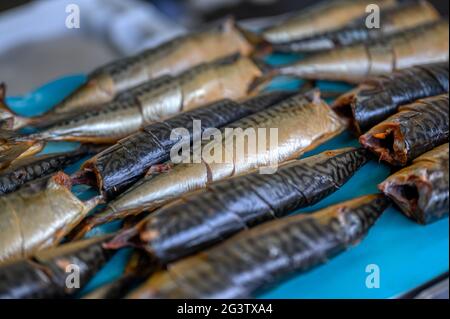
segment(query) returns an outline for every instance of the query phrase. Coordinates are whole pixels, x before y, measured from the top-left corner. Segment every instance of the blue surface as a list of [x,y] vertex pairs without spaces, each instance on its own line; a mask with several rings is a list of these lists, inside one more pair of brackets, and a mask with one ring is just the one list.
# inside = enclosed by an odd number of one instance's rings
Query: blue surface
[[[448,218],[427,226],[418,225],[403,216],[394,208],[390,208],[383,215],[364,240],[357,246],[338,256],[326,264],[304,274],[298,274],[259,295],[262,298],[392,298],[408,291],[448,270],[449,260],[449,229]],[[85,76],[79,75],[64,78],[46,85],[23,97],[8,98],[7,102],[17,112],[24,115],[33,115],[41,113],[50,108],[85,80]],[[361,195],[377,192],[376,185],[389,175],[389,168],[382,164],[370,162],[355,174],[353,178],[338,191],[314,206],[301,210],[301,212],[310,212]],[[121,275],[130,252],[129,248],[118,252],[114,257],[86,287],[84,291],[89,291]],[[304,157],[329,149],[358,145],[357,141],[347,132],[339,136],[305,155]],[[377,264],[380,269],[380,289],[367,289],[365,283],[367,274],[365,270],[368,264]],[[66,150],[76,147],[77,143],[50,143],[43,152],[50,152]],[[322,82],[317,85],[325,90],[342,90],[349,89],[347,85]],[[296,88],[302,82],[282,79],[271,87]],[[94,230],[89,235],[113,231],[120,227],[120,223],[115,222]],[[82,199],[93,195],[93,191],[85,187],[78,187],[74,190]],[[76,170],[80,162],[67,169],[70,173]]]

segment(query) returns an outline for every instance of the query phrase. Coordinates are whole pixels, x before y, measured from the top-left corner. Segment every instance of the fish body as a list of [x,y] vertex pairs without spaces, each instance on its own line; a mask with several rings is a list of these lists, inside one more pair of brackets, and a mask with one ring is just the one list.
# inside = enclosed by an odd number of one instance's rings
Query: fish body
[[404,32],[399,32],[385,38],[326,51],[314,53],[295,63],[278,67],[278,73],[284,75],[290,75],[306,79],[315,79],[358,83],[370,77],[391,73],[395,70],[407,68],[415,65],[428,64],[448,61],[449,49],[449,22],[444,20],[419,26]]
[[85,217],[88,212],[99,203],[99,198],[94,198],[84,203],[70,192],[70,177],[61,172],[47,179],[42,179],[24,186],[16,192],[0,197],[0,264],[15,259],[26,257],[39,250],[57,245],[70,230]]
[[379,185],[379,189],[394,201],[405,215],[421,224],[427,224],[440,219],[448,215],[449,211],[449,144],[447,143],[437,147],[430,151],[421,155],[413,161],[411,165],[396,172]]
[[449,136],[449,99],[448,94],[445,94],[418,100],[418,101],[400,107],[398,112],[372,128],[366,133],[360,136],[360,143],[365,147],[371,150],[383,160],[393,165],[403,166],[415,158],[441,144],[448,142]]
[[255,292],[295,272],[305,272],[314,267],[324,263],[362,240],[389,204],[389,200],[381,194],[364,196],[329,207],[311,214],[300,214],[279,219],[244,231],[216,246],[192,256],[168,265],[166,270],[154,274],[142,285],[128,294],[127,298],[181,298],[248,298],[253,296]]
[[[335,136],[345,129],[345,125],[329,107],[318,95],[302,94],[300,93],[286,99],[267,109],[248,116],[229,125],[223,130],[222,139],[204,144],[202,148],[201,160],[194,162],[177,164],[166,172],[145,177],[125,192],[109,203],[104,211],[87,218],[77,229],[82,228],[79,232],[79,236],[96,225],[127,216],[140,213],[145,210],[153,210],[165,204],[190,192],[208,187],[211,183],[249,172],[256,169],[269,167],[295,158]],[[236,141],[244,141],[248,130],[258,131],[265,128],[264,134],[255,136],[254,142],[247,142],[258,146],[264,143],[263,147],[240,149]],[[268,141],[271,127],[277,129],[277,145],[271,148]],[[220,153],[220,158],[216,158],[212,161],[207,157],[216,152]],[[235,128],[239,130],[231,132],[226,130]]]
[[115,100],[100,108],[94,108],[92,111],[77,115],[72,118],[58,122],[42,131],[27,137],[29,139],[76,141],[98,143],[113,143],[137,131],[148,124],[163,120],[182,111],[188,111],[203,105],[226,98],[238,100],[249,96],[248,90],[251,84],[263,73],[251,58],[233,56],[213,62],[200,65],[175,77],[167,76],[149,82],[124,93]]
[[205,190],[188,194],[149,215],[133,228],[118,234],[107,246],[111,248],[117,248],[126,245],[130,242],[145,249],[148,253],[164,264],[200,250],[249,227],[283,216],[299,208],[312,205],[339,188],[352,176],[354,172],[367,162],[369,153],[364,149],[347,149],[330,151],[302,160],[293,160],[283,165],[273,174],[262,174],[255,172],[210,184]]
[[62,113],[87,109],[91,106],[109,102],[118,94],[164,75],[176,75],[186,70],[202,63],[211,62],[216,59],[237,53],[247,56],[253,52],[253,46],[237,26],[232,19],[228,19],[222,25],[198,32],[180,36],[154,48],[151,48],[133,56],[114,61],[95,70],[88,77],[87,82],[70,95],[47,114],[53,114]]
[[71,288],[67,286],[68,275],[74,272],[74,266],[78,268],[81,289],[110,258],[114,252],[105,249],[101,246],[111,237],[105,236],[86,240],[65,244],[58,247],[35,253],[32,257],[23,259],[0,266],[0,299],[18,299],[31,298],[35,299],[56,298],[66,297],[74,294],[80,289],[76,288]]
[[439,20],[440,16],[436,9],[428,1],[417,1],[407,2],[401,5],[386,9],[381,11],[380,18],[380,28],[368,28],[366,24],[367,16],[355,21],[349,25],[334,31],[328,32],[314,36],[283,43],[277,43],[273,45],[273,50],[280,52],[311,52],[323,50],[328,50],[350,45],[355,43],[371,41],[382,37],[427,23]]
[[45,142],[36,140],[17,141],[18,134],[12,131],[6,130],[0,130],[0,172],[4,169],[10,166],[14,162],[28,157],[40,152],[45,146]]
[[[120,141],[92,158],[83,164],[81,169],[82,173],[93,174],[95,178],[95,183],[103,194],[109,196],[117,193],[144,175],[151,166],[168,160],[170,156],[170,150],[179,140],[179,138],[171,138],[173,130],[181,127],[188,132],[191,139],[200,138],[205,129],[215,127],[219,128],[241,118],[267,108],[271,105],[287,97],[291,93],[281,92],[272,92],[263,94],[246,100],[241,103],[228,99],[224,99],[205,106],[181,113],[166,120],[147,125],[141,130]],[[194,120],[201,121],[199,130],[194,130]]]
[[350,120],[351,126],[355,132],[359,135],[365,132],[372,127],[397,112],[399,106],[413,102],[418,99],[443,94],[449,91],[448,79],[449,69],[448,62],[417,66],[393,72],[394,73],[373,78],[361,84],[355,89],[337,98],[333,105],[333,109]]
[[[365,15],[367,6],[373,3],[373,1],[367,0],[332,0],[311,7],[301,11],[285,21],[277,25],[265,29],[262,33],[263,37],[268,41],[272,43],[281,43],[306,38],[311,36],[338,29],[343,27],[352,21]],[[386,8],[394,6],[398,1],[393,0],[383,0],[376,3],[380,8]]]
[[10,166],[5,169],[0,171],[0,195],[2,195],[13,192],[26,183],[39,178],[47,176],[62,169],[71,164],[81,159],[92,151],[86,147],[81,147],[78,149],[70,152],[54,153],[27,158],[15,161]]

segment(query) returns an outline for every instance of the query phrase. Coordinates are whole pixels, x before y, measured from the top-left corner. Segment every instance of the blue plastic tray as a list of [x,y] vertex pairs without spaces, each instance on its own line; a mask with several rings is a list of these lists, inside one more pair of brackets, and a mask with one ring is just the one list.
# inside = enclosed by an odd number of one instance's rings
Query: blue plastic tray
[[[418,225],[405,217],[394,208],[390,208],[385,212],[366,238],[358,245],[333,259],[326,264],[306,273],[293,276],[259,295],[260,298],[392,298],[402,294],[447,271],[449,267],[449,227],[448,218],[427,226]],[[18,113],[24,115],[35,115],[49,109],[86,79],[83,75],[66,77],[48,84],[25,96],[8,98],[7,103]],[[372,161],[359,170],[344,187],[319,203],[300,212],[312,211],[362,195],[377,192],[376,185],[385,179],[390,173],[389,166]],[[112,259],[85,288],[84,293],[120,276],[124,268],[130,249],[122,249]],[[358,145],[357,141],[348,132],[343,134],[303,156],[309,156],[325,150]],[[366,266],[370,264],[376,264],[380,270],[380,288],[366,288]],[[52,152],[66,150],[76,147],[77,143],[50,143],[43,152]],[[318,82],[322,90],[346,90],[349,86],[337,83]],[[115,231],[120,225],[119,221],[95,229],[88,235],[92,236],[102,232]],[[272,87],[285,88],[295,88],[299,86],[299,81],[281,79]],[[81,197],[89,197],[93,191],[82,186],[76,187],[75,192]],[[65,170],[72,174],[79,166],[81,161]]]

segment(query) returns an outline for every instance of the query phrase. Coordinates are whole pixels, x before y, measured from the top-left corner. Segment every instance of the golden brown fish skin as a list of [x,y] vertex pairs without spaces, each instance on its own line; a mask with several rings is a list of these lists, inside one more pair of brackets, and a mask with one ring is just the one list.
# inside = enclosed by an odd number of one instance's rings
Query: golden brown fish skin
[[278,67],[278,74],[290,75],[306,79],[313,79],[345,81],[353,83],[359,83],[370,77],[390,73],[395,70],[407,68],[416,65],[449,61],[449,28],[448,21],[442,21],[428,24],[389,36],[385,39],[343,47],[313,54],[296,63]]
[[367,234],[389,204],[389,200],[381,194],[364,196],[338,204],[310,214],[299,214],[271,221],[251,229],[245,230],[214,247],[168,265],[166,270],[158,271],[143,284],[126,296],[130,299],[153,298],[249,298],[258,290],[295,271],[304,272],[324,263],[329,259],[361,241]]
[[[275,43],[286,42],[296,40],[334,30],[343,27],[355,19],[361,17],[366,14],[366,7],[374,2],[369,0],[334,0],[332,1],[327,1],[321,4],[313,6],[302,11],[278,25],[268,28],[262,32],[264,38],[270,42]],[[394,0],[382,0],[375,3],[380,7],[385,8],[392,7],[398,2]]]
[[440,16],[437,10],[427,1],[417,0],[407,2],[391,8],[381,11],[380,22],[380,28],[369,29],[366,25],[366,16],[356,20],[349,25],[334,31],[328,32],[314,36],[292,41],[274,44],[271,48],[275,51],[284,52],[312,52],[331,49],[374,40],[411,28],[424,24],[439,20]]
[[448,94],[445,94],[418,100],[410,104],[404,105],[399,108],[399,112],[393,115],[384,121],[375,126],[359,138],[361,144],[376,154],[380,159],[397,166],[403,166],[420,155],[443,143],[447,142],[449,138],[449,99]]
[[88,212],[100,202],[100,198],[96,197],[86,202],[82,202],[70,192],[71,182],[70,177],[60,172],[49,178],[37,181],[22,187],[19,191],[0,197],[0,264],[12,260],[28,256],[39,250],[57,245],[64,236],[79,222],[85,217]]
[[13,163],[18,160],[26,158],[40,152],[45,146],[45,142],[36,140],[18,141],[15,140],[18,135],[11,131],[6,131],[0,130],[0,170],[4,169],[8,167]]
[[259,90],[249,93],[249,89],[252,83],[263,74],[259,66],[250,58],[235,55],[209,63],[199,65],[175,77],[164,76],[130,90],[105,106],[77,116],[69,120],[60,122],[42,131],[27,137],[29,139],[75,141],[95,143],[113,143],[137,131],[145,125],[161,120],[183,111],[191,110],[200,106],[226,98],[237,100],[254,95]]
[[144,51],[134,56],[115,61],[99,68],[90,74],[87,82],[49,112],[49,114],[85,109],[90,106],[97,105],[111,101],[118,94],[155,78],[165,75],[175,75],[199,64],[209,62],[225,56],[237,53],[247,56],[253,52],[253,46],[244,36],[232,19],[229,19],[220,26],[207,30],[178,37],[159,46]]
[[381,191],[395,202],[406,216],[421,224],[428,224],[438,220],[448,215],[449,211],[449,144],[446,143],[420,156],[413,161],[411,165],[393,174],[378,186]]
[[[83,288],[89,281],[113,255],[114,251],[108,250],[103,248],[102,244],[109,240],[110,236],[108,235],[61,245],[55,248],[52,248],[37,252],[28,258],[10,262],[0,266],[0,299],[20,299],[31,298],[35,299],[68,297],[80,291],[80,288],[67,288],[66,281],[69,275],[67,266],[72,265],[78,266],[79,271],[80,287]],[[74,273],[71,268],[70,273]]]
[[[244,138],[246,129],[256,129],[262,128],[269,132],[270,128],[278,128],[278,153],[270,151],[267,144],[264,151],[258,150],[254,152],[248,149],[243,151],[240,158],[235,158],[233,163],[225,159],[226,154],[234,154],[238,152],[233,139],[223,137],[222,141],[203,147],[203,154],[207,146],[209,150],[214,150],[216,145],[221,149],[222,159],[221,163],[211,162],[202,157],[202,163],[179,164],[168,171],[154,176],[146,177],[116,199],[110,202],[105,210],[84,220],[77,229],[77,238],[81,238],[85,233],[95,226],[120,218],[140,213],[145,210],[153,210],[165,204],[190,192],[207,187],[210,183],[249,172],[258,168],[268,166],[272,163],[282,163],[295,158],[319,145],[342,132],[347,127],[322,99],[317,91],[312,94],[298,94],[279,103],[267,109],[244,118],[227,126],[227,128],[238,128],[242,131],[235,133],[236,139]],[[268,136],[265,141],[270,141]]]

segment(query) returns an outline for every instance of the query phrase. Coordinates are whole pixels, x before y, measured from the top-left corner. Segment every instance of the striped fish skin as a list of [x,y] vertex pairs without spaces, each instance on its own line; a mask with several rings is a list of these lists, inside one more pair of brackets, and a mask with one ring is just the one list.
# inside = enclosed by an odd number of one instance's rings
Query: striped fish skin
[[396,70],[407,68],[415,65],[428,64],[448,61],[449,53],[449,21],[443,20],[427,24],[402,32],[394,34],[382,39],[365,43],[357,44],[326,51],[314,53],[298,62],[278,67],[277,70],[278,74],[295,76],[305,79],[341,81],[346,81],[352,83],[359,83],[371,77],[390,73]]
[[20,188],[24,184],[33,180],[50,175],[76,162],[92,152],[93,150],[83,146],[78,149],[70,152],[54,153],[34,157],[30,157],[16,161],[6,169],[0,171],[0,195],[8,194]]
[[113,252],[103,248],[102,245],[110,236],[102,237],[65,244],[58,247],[39,252],[27,259],[23,259],[0,266],[0,299],[17,299],[30,298],[37,299],[66,297],[75,293],[80,289],[71,289],[66,286],[66,281],[68,273],[65,268],[69,265],[76,265],[80,271],[80,288],[84,287],[88,282],[112,256]]
[[413,161],[411,165],[395,173],[389,177],[379,185],[379,189],[394,201],[405,215],[417,222],[421,224],[428,224],[438,220],[448,215],[449,209],[449,144],[446,143],[420,156]]
[[107,196],[113,196],[144,175],[151,166],[169,160],[170,150],[177,141],[170,138],[173,128],[184,128],[189,131],[192,139],[200,136],[194,136],[193,125],[193,120],[201,120],[201,133],[208,127],[221,127],[241,118],[264,109],[292,94],[285,92],[273,92],[260,95],[240,103],[227,99],[221,100],[212,104],[179,114],[164,121],[148,125],[138,132],[120,141],[116,144],[105,150],[83,164],[81,170],[87,173],[93,173],[100,191]]
[[[374,3],[369,0],[335,0],[325,2],[321,4],[309,7],[283,22],[278,25],[272,26],[263,30],[262,34],[265,39],[272,43],[281,43],[301,39],[329,31],[338,29],[343,27],[353,20],[365,15],[365,10],[368,5]],[[394,6],[398,1],[393,0],[381,0],[376,3],[381,8],[386,8]]]
[[107,247],[116,248],[126,245],[130,242],[142,247],[163,264],[180,258],[211,245],[244,229],[282,216],[297,209],[311,205],[335,191],[351,177],[353,173],[368,161],[370,153],[362,148],[358,149],[347,148],[323,153],[303,160],[294,160],[283,165],[273,174],[261,174],[257,172],[231,178],[211,184],[205,190],[188,194],[158,210],[144,219],[132,229],[121,233],[109,243]]
[[[240,158],[235,157],[233,163],[225,159],[226,154],[232,155],[238,152],[236,144],[232,138],[222,135],[222,140],[214,142],[213,146],[203,146],[201,163],[178,164],[168,171],[156,176],[152,175],[143,179],[117,198],[108,204],[105,210],[88,218],[80,226],[78,237],[94,226],[133,214],[138,214],[145,210],[153,210],[189,192],[207,187],[210,183],[234,176],[247,173],[255,169],[268,166],[272,163],[282,163],[298,156],[342,132],[346,127],[323,100],[316,94],[297,94],[280,102],[269,108],[244,118],[227,126],[227,128],[239,128],[240,131],[233,136],[244,139],[246,129],[266,129],[266,133],[271,128],[278,128],[278,142],[276,150],[271,150],[266,140],[265,148],[243,150]],[[206,150],[216,150],[216,146],[221,149],[222,162],[210,162],[205,157]],[[255,144],[259,145],[259,138],[255,137]]]
[[359,135],[365,132],[372,127],[395,113],[401,105],[413,102],[418,99],[443,94],[449,91],[448,81],[449,69],[448,63],[437,63],[427,65],[417,66],[397,71],[391,74],[378,77],[369,80],[361,84],[355,89],[343,95],[336,100],[333,105],[333,109],[346,118],[348,118],[354,131]]
[[371,41],[398,32],[440,19],[440,15],[432,5],[426,1],[419,0],[404,3],[394,7],[390,7],[380,12],[380,28],[369,29],[366,25],[366,16],[353,22],[353,23],[340,29],[315,36],[283,43],[278,43],[273,45],[273,50],[280,52],[311,52],[332,49],[357,43]]
[[167,270],[156,273],[142,285],[130,293],[126,298],[249,298],[257,291],[294,272],[304,272],[325,262],[363,239],[384,210],[389,206],[389,200],[381,194],[365,196],[335,205],[311,214],[300,214],[276,220],[242,232],[220,244],[197,254],[168,265]]
[[39,250],[57,245],[69,231],[83,219],[89,211],[99,203],[100,197],[95,197],[83,203],[70,190],[71,183],[70,177],[62,172],[59,172],[48,179],[41,179],[25,185],[18,191],[0,197],[0,264],[30,255]]
[[237,53],[247,56],[253,52],[253,46],[244,36],[231,18],[221,25],[207,30],[178,37],[159,46],[144,51],[134,56],[114,61],[93,71],[88,77],[88,81],[48,113],[53,114],[76,111],[111,101],[116,95],[151,80],[164,75],[176,75],[188,69],[205,62],[211,62],[216,59]]
[[226,98],[238,100],[248,97],[250,85],[258,78],[262,76],[262,72],[252,59],[238,56],[232,56],[214,62],[202,64],[175,77],[166,76],[149,82],[124,93],[115,100],[101,107],[59,122],[40,132],[27,137],[29,139],[34,139],[74,141],[97,143],[113,143],[137,131],[144,126],[167,118],[183,111],[191,110],[206,104]]
[[361,144],[375,153],[379,158],[393,165],[403,166],[420,155],[443,143],[447,142],[449,138],[449,99],[448,94],[422,99],[410,104],[404,105],[399,108],[399,112],[375,126],[359,138]]

